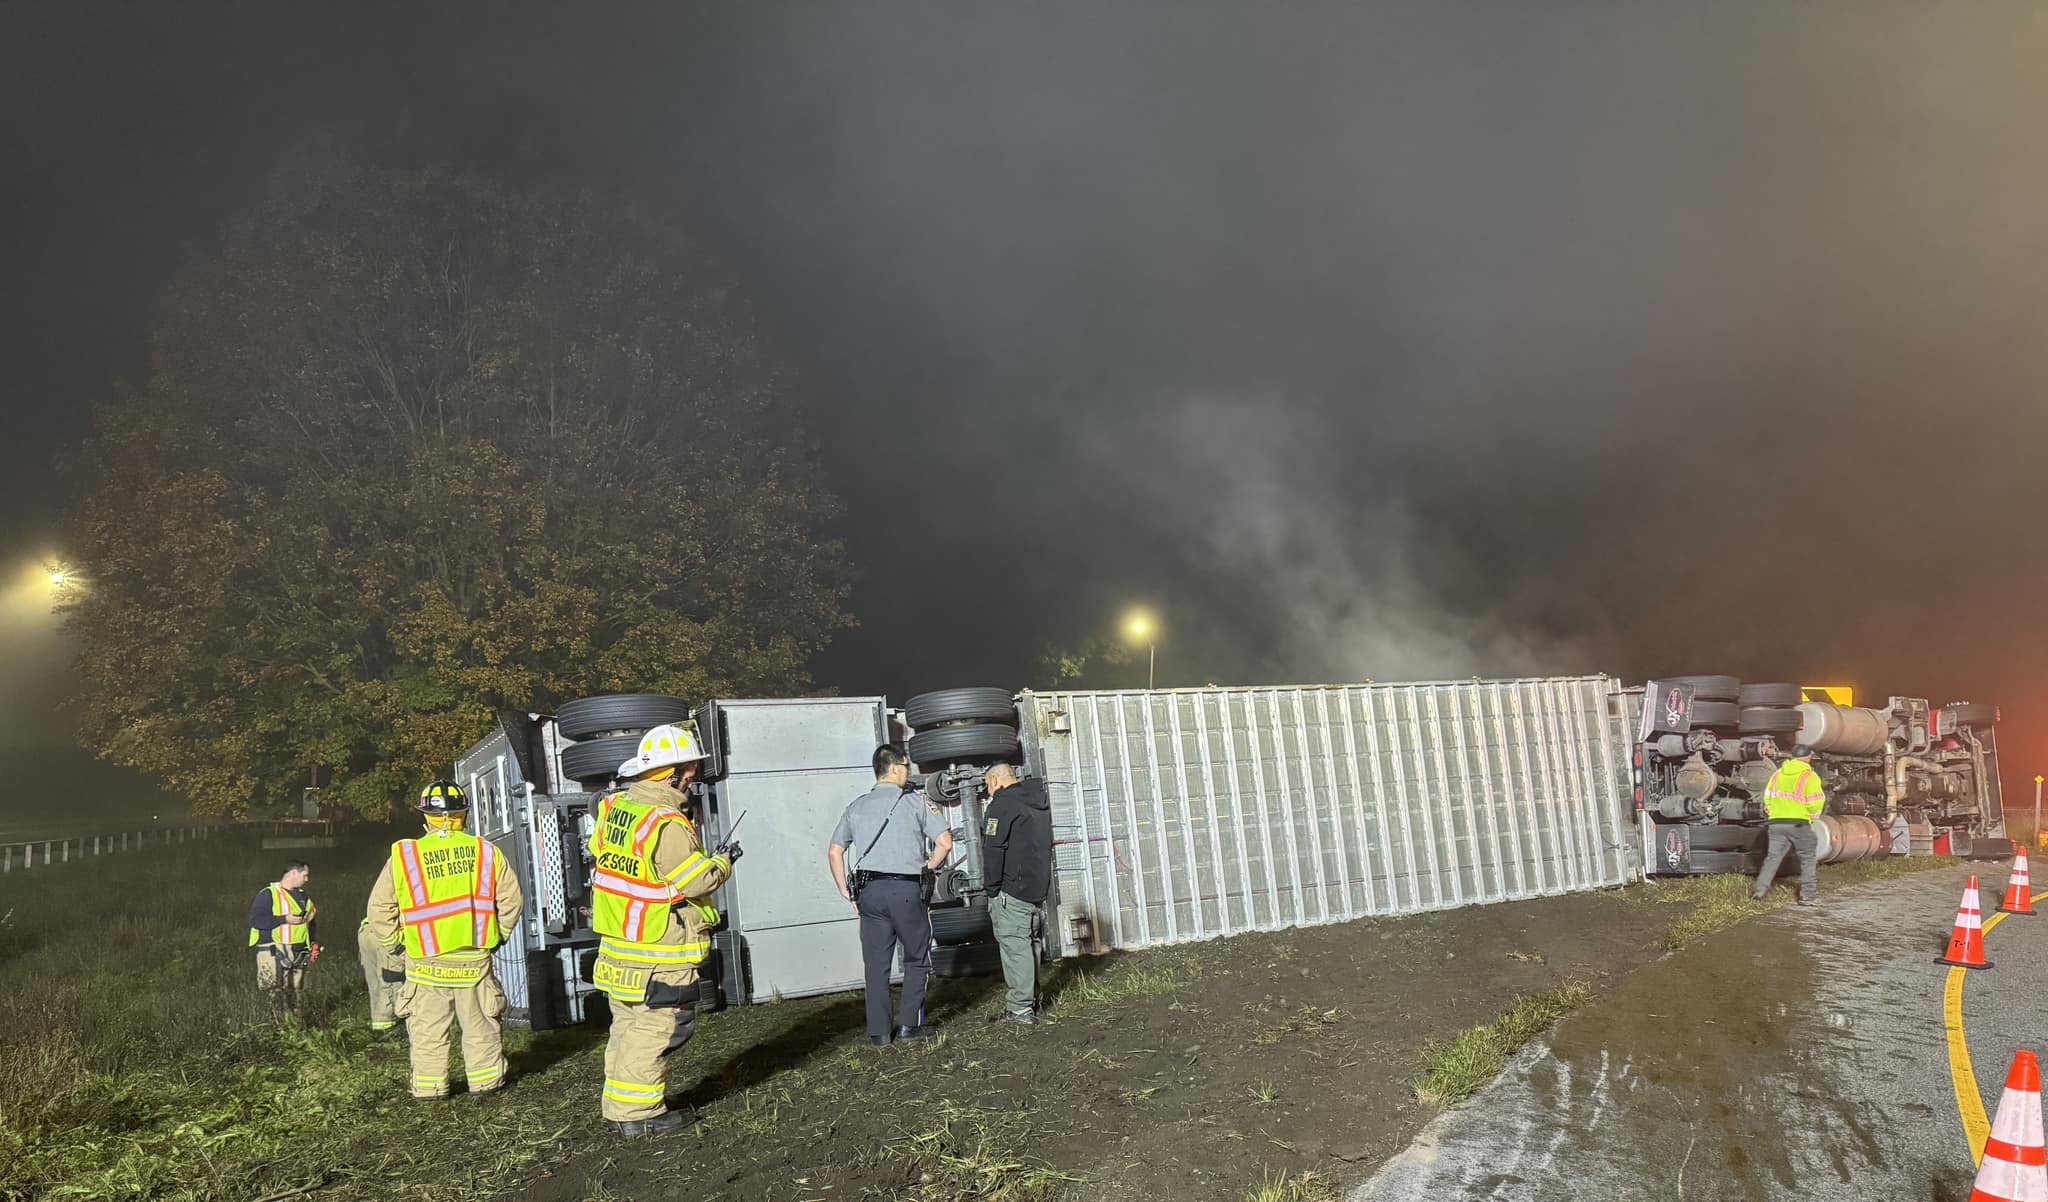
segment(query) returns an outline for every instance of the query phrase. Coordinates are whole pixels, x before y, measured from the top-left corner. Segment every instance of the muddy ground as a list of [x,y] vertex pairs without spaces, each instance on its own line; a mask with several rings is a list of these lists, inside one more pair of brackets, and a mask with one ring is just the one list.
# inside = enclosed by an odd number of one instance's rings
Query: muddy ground
[[[1048,987],[1054,1019],[1036,1029],[986,1023],[1001,1001],[995,980],[935,982],[932,1007],[946,1040],[877,1050],[863,1042],[859,997],[850,995],[739,1009],[707,1018],[671,1076],[671,1089],[697,1105],[705,1121],[695,1133],[643,1144],[608,1138],[531,1172],[520,1201],[914,1198],[1241,1199],[1265,1182],[1314,1172],[1336,1187],[1363,1179],[1435,1116],[1410,1091],[1427,1043],[1496,1017],[1516,996],[1582,980],[1596,992],[1664,953],[1662,939],[1680,908],[1658,904],[1654,886],[1250,936],[1064,968]],[[569,1059],[598,1033],[550,1035],[527,1052],[537,1060]],[[596,1076],[549,1072],[546,1088],[587,1087],[595,1110]]]
[[1583,1198],[1711,1199],[1732,1202],[1861,1202],[1864,1198],[1957,1201],[1970,1197],[1973,1167],[1945,1024],[1944,997],[1953,977],[1979,1105],[1995,1113],[2014,1050],[2040,1044],[2042,982],[2048,978],[2048,928],[2038,920],[1997,920],[1985,934],[1993,969],[1968,975],[1939,966],[1967,869],[1959,866],[1900,880],[1824,892],[1817,909],[1789,907],[1699,940],[1680,955],[1647,967],[1559,1023],[1544,1047],[1532,1047],[1472,1104],[1449,1113],[1379,1172],[1354,1202],[1408,1202],[1412,1199],[1514,1198],[1519,1202],[1571,1202]]

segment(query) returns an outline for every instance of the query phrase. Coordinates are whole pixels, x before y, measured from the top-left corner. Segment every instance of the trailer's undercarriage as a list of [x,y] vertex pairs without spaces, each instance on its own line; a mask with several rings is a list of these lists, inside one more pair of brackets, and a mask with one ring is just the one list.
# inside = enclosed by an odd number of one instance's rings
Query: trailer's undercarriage
[[[1946,852],[1981,857],[2008,856],[1998,775],[1994,707],[1971,702],[1934,706],[1922,699],[1891,696],[1882,707],[1860,707],[1809,696],[1787,705],[1789,685],[1742,685],[1728,677],[1699,676],[1652,681],[1644,690],[1636,751],[1636,808],[1646,874],[1679,875],[1755,871],[1762,854],[1765,829],[1764,794],[1778,763],[1797,748],[1805,747],[1827,793],[1826,809],[1816,824],[1822,862]],[[1767,697],[1778,704],[1746,704]]]

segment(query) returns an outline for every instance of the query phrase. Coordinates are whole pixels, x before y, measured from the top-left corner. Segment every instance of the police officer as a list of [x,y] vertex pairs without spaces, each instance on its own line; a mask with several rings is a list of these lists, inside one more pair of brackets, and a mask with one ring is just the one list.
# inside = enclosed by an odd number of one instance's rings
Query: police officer
[[[872,755],[876,786],[850,803],[832,835],[827,855],[837,888],[858,909],[866,986],[866,1030],[871,1043],[928,1038],[937,1032],[924,1020],[924,997],[930,970],[932,941],[929,906],[922,888],[922,874],[946,863],[954,841],[943,815],[909,787],[910,758],[900,746],[885,743]],[[894,949],[902,947],[904,975],[899,1023],[892,1020],[889,978]],[[847,849],[855,849],[850,872]]]

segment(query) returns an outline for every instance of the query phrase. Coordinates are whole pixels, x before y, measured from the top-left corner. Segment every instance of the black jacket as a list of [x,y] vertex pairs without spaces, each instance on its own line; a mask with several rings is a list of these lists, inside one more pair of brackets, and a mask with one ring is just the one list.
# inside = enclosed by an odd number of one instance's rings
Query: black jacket
[[1029,903],[1044,903],[1049,893],[1052,875],[1052,838],[1048,794],[1043,780],[1027,777],[997,793],[990,802],[981,832],[986,885],[990,895],[999,892]]

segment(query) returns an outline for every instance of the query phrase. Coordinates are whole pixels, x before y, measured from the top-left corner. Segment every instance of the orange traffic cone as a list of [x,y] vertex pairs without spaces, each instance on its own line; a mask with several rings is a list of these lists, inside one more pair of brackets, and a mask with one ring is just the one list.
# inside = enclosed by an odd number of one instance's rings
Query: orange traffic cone
[[1975,969],[1988,968],[1993,965],[1984,958],[1982,927],[1978,878],[1974,874],[1967,879],[1950,941],[1946,953],[1936,962],[1953,966]]
[[2016,848],[2007,890],[2003,902],[1999,908],[2001,912],[2017,915],[2032,915],[2036,913],[2031,904],[2028,857],[2024,848]]
[[2044,1143],[2040,1069],[2033,1051],[2019,1050],[2012,1063],[1989,1138],[1984,1147],[1970,1202],[2048,1202],[2048,1148]]

